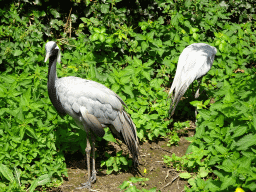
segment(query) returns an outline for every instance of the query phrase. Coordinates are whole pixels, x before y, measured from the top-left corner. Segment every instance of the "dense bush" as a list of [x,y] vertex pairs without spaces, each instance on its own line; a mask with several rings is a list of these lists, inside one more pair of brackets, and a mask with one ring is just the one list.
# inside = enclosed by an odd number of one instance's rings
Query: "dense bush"
[[[252,93],[255,88],[255,41],[255,4],[254,0],[242,1],[224,1],[218,2],[209,0],[147,1],[123,1],[119,0],[93,1],[40,1],[2,1],[0,33],[0,67],[1,71],[0,80],[0,144],[3,149],[0,153],[0,187],[5,190],[23,189],[30,187],[31,192],[37,185],[42,185],[50,181],[47,186],[55,186],[61,183],[63,174],[67,174],[64,161],[64,153],[80,149],[83,154],[85,146],[84,139],[85,133],[78,129],[70,117],[59,118],[49,99],[46,88],[47,82],[47,65],[43,63],[44,53],[44,45],[47,40],[56,40],[62,49],[62,64],[57,66],[59,77],[72,75],[94,80],[104,84],[121,96],[128,106],[127,110],[137,127],[139,140],[152,140],[162,136],[172,135],[170,143],[178,143],[176,130],[167,128],[173,121],[167,119],[169,104],[167,97],[167,90],[173,79],[179,55],[187,45],[197,42],[204,42],[216,47],[218,51],[212,69],[203,79],[202,87],[206,90],[208,97],[191,103],[199,108],[206,108],[199,111],[198,130],[189,149],[192,154],[182,158],[188,162],[181,168],[193,172],[203,170],[208,180],[204,181],[196,175],[194,179],[189,181],[192,190],[203,189],[208,190],[206,183],[216,182],[215,191],[225,190],[235,183],[248,189],[254,189],[251,181],[255,177],[254,150],[255,124],[255,98]],[[178,105],[174,119],[194,119],[193,107],[185,100]],[[123,165],[109,159],[101,165],[108,165],[108,172],[118,171],[127,164],[122,155],[118,153],[115,159],[122,159]],[[226,165],[235,166],[245,160],[242,155],[246,157],[246,167],[250,171],[232,173],[227,170]],[[175,156],[171,158],[166,157],[168,163],[175,162],[175,166],[179,165]],[[115,141],[108,131],[104,139],[110,141]],[[185,96],[192,100],[190,89]],[[184,123],[175,122],[174,127]],[[210,105],[209,98],[215,101]],[[15,179],[12,185],[7,184]],[[198,152],[197,158],[192,156]],[[229,178],[232,183],[227,184]]]

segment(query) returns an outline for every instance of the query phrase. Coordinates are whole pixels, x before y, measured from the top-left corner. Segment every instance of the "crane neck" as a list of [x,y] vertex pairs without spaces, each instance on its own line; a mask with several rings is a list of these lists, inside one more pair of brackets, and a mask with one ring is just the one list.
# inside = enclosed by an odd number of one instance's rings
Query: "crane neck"
[[50,88],[51,89],[54,89],[55,87],[55,82],[57,78],[56,66],[57,60],[57,56],[53,56],[55,55],[51,56],[50,55],[49,60],[48,76],[48,92]]
[[58,113],[60,116],[64,116],[66,114],[65,110],[64,110],[62,105],[59,100],[57,94],[56,86],[55,86],[57,78],[56,66],[57,60],[57,54],[49,57],[49,61],[48,76],[48,85],[47,83],[48,90],[48,94],[51,101],[53,105],[56,109]]

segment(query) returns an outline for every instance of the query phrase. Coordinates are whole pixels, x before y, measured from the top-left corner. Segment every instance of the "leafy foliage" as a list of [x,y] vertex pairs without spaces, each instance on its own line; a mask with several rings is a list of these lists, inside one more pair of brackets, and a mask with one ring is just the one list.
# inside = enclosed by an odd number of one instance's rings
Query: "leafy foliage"
[[128,180],[130,181],[124,181],[122,185],[121,185],[118,187],[122,190],[125,190],[125,192],[156,192],[157,190],[156,188],[152,188],[148,190],[143,188],[142,190],[137,189],[137,188],[134,184],[138,182],[140,182],[140,185],[145,185],[144,181],[148,181],[150,179],[146,178],[139,178],[133,177]]
[[[43,64],[44,52],[43,47],[46,40],[56,40],[63,50],[62,64],[57,66],[59,76],[76,76],[94,80],[107,86],[121,96],[128,106],[127,111],[131,116],[136,126],[140,140],[152,140],[164,136],[170,137],[170,145],[178,143],[178,130],[188,126],[186,122],[175,121],[178,119],[185,120],[194,118],[193,108],[186,100],[192,100],[190,89],[184,96],[184,101],[180,102],[173,119],[168,120],[169,101],[167,99],[167,90],[174,76],[179,55],[187,45],[197,42],[204,42],[215,46],[218,50],[213,67],[203,79],[202,85],[208,96],[191,103],[199,109],[196,135],[191,139],[192,143],[186,156],[182,157],[166,157],[166,163],[172,163],[177,169],[185,171],[180,177],[189,179],[190,187],[187,191],[205,190],[222,191],[233,189],[237,186],[241,186],[246,190],[254,190],[255,170],[255,98],[253,94],[255,90],[255,41],[255,4],[253,0],[239,1],[185,0],[129,1],[115,0],[97,1],[81,0],[49,1],[12,1],[1,1],[2,7],[0,11],[1,20],[0,31],[1,42],[0,53],[0,145],[2,149],[0,153],[0,187],[6,190],[25,190],[25,186],[32,190],[38,185],[57,186],[61,183],[63,174],[67,176],[63,153],[79,150],[83,153],[86,146],[84,141],[85,133],[76,126],[71,117],[59,118],[48,97],[46,88],[47,66]],[[102,166],[106,166],[109,173],[127,168],[131,162],[119,152],[112,158],[106,153],[108,160],[101,162]],[[116,142],[107,129],[104,140]],[[46,176],[52,183],[41,182]],[[9,186],[10,180],[19,180]],[[173,121],[173,128],[169,130],[169,126]]]

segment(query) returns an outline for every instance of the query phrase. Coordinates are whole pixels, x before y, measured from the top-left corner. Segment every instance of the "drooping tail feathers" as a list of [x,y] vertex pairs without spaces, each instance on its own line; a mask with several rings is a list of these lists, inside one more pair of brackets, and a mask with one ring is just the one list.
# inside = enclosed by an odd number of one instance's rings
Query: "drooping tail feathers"
[[129,115],[123,110],[121,111],[119,111],[118,114],[117,118],[112,122],[112,126],[110,126],[110,128],[112,132],[113,133],[126,144],[133,158],[134,166],[136,168],[138,167],[139,163],[139,144],[136,131],[136,127],[133,122]]
[[139,144],[136,131],[136,128],[132,120],[128,114],[124,111],[122,113],[124,116],[125,120],[123,126],[123,130],[122,128],[121,133],[127,146],[131,153],[133,158],[134,166],[136,168],[138,167],[139,163],[139,158],[138,160],[139,153],[138,144]]

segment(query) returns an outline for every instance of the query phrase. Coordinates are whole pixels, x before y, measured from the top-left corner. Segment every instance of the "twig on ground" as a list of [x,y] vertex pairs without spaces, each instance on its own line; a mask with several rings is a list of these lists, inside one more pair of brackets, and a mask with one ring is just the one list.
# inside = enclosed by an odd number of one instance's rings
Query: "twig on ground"
[[172,179],[172,181],[168,183],[163,187],[162,186],[161,190],[166,187],[172,184],[179,176],[178,174],[176,177]]

